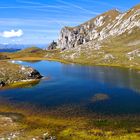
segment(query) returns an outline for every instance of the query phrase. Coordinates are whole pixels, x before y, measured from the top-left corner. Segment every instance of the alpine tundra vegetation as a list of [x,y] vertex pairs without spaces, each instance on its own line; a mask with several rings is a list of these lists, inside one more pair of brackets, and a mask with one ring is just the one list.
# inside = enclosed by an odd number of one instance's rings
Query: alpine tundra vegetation
[[[140,140],[140,112],[138,112],[139,108],[139,94],[140,90],[139,86],[140,68],[140,4],[123,13],[117,10],[110,10],[84,23],[74,27],[63,27],[60,32],[58,40],[53,42],[44,49],[34,46],[14,52],[1,52],[0,55],[0,140],[69,140]],[[32,8],[36,7],[41,11],[40,7],[54,7],[50,5],[42,5],[40,3],[25,1],[19,1],[25,4],[31,4]],[[17,31],[12,30],[10,36],[14,37],[18,37],[23,35],[22,29]],[[49,78],[45,78],[44,74],[55,74]],[[8,38],[7,33],[0,33],[0,36]],[[72,5],[87,12],[89,11],[78,6]],[[108,113],[103,112],[102,108],[107,109]],[[51,70],[44,64],[48,63],[51,68]],[[133,101],[133,106],[131,107],[130,102],[127,101]],[[132,112],[132,114],[128,114],[129,108]],[[61,3],[68,4],[68,3],[60,0]],[[112,110],[112,106],[119,107]],[[85,66],[93,66],[94,69]],[[118,67],[115,72],[114,67]],[[121,77],[117,78],[117,73]],[[81,93],[79,95],[79,89],[81,89]],[[126,98],[126,92],[128,92],[128,96]],[[106,92],[104,93],[99,91],[102,90]],[[119,91],[123,94],[121,97]],[[122,107],[122,101],[125,105]],[[84,68],[84,72],[80,69]],[[72,73],[68,73],[70,69]],[[92,82],[92,86],[88,85]],[[94,107],[94,111],[90,108]],[[27,66],[28,63],[32,66]],[[41,72],[37,70],[40,68]],[[30,8],[25,6],[24,8]],[[114,79],[116,73],[116,79]],[[108,114],[112,111],[112,114]],[[94,94],[88,92],[93,92]]]

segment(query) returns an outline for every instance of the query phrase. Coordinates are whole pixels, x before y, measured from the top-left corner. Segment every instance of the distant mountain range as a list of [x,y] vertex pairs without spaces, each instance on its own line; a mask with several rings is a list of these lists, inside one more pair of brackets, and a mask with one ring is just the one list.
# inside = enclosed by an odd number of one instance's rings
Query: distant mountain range
[[0,49],[0,52],[16,52],[22,50],[20,49],[8,48],[6,49]]
[[17,44],[0,44],[0,49],[22,49],[27,47],[27,45]]
[[15,52],[29,47],[36,46],[40,48],[45,48],[49,45],[39,44],[35,45],[31,45],[17,44],[0,44],[0,52]]

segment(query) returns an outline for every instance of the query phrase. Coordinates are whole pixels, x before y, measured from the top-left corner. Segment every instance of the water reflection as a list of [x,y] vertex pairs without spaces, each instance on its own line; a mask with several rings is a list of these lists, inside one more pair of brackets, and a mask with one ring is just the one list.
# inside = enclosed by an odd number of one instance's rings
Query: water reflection
[[76,77],[80,77],[93,80],[100,83],[105,84],[109,84],[107,85],[123,88],[129,88],[139,93],[140,93],[140,83],[139,85],[140,77],[140,73],[136,70],[122,68],[108,67],[101,67],[97,66],[93,67],[84,66],[76,65],[63,65],[63,70],[64,74],[69,76]]

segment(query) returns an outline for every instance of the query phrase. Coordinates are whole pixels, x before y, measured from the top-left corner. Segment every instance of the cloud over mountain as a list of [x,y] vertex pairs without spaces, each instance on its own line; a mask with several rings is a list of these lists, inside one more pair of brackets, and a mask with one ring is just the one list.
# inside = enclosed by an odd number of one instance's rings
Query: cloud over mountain
[[0,33],[0,37],[1,36],[5,38],[10,38],[17,37],[21,37],[23,35],[23,31],[21,29],[17,30],[13,30],[13,29],[10,31],[5,31]]

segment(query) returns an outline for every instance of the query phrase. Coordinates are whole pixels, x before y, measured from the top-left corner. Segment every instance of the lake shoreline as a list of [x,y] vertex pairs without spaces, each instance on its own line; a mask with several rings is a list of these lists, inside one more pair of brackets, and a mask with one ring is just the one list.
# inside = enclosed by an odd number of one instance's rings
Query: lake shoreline
[[[73,64],[83,66],[95,67],[97,66],[102,67],[106,67],[119,68],[124,69],[137,70],[139,74],[140,72],[140,67],[136,67],[124,66],[112,64],[113,65],[105,64],[90,64],[86,63],[84,64],[76,62],[72,62],[60,59],[43,58],[33,57],[23,57],[21,58],[11,59],[5,60],[1,60],[1,62],[17,61],[33,62],[36,61],[48,61],[57,62],[65,64]],[[16,82],[3,86],[5,87],[0,87],[0,89],[12,88],[17,87],[23,85],[25,86],[29,84],[33,84],[38,82],[41,80],[35,79],[31,79],[27,80],[15,81]]]
[[13,83],[6,85],[2,87],[0,87],[0,90],[13,89],[11,88],[15,89],[14,88],[29,87],[30,84],[32,86],[38,84],[39,83],[41,79],[29,79],[31,80],[26,80],[16,81]]
[[65,60],[61,59],[54,59],[56,58],[52,59],[50,58],[46,58],[42,57],[44,58],[32,57],[26,57],[24,58],[23,56],[22,58],[18,58],[10,59],[7,61],[11,60],[12,62],[12,60],[19,61],[26,61],[26,62],[30,61],[28,62],[33,61],[51,61],[58,62],[66,64],[74,64],[84,66],[92,66],[90,67],[94,66],[92,67],[96,66],[111,67],[122,68],[127,69],[138,70],[139,72],[140,68],[140,67],[133,66],[135,67],[131,66],[125,66],[113,64],[93,64],[85,63],[81,63],[70,61]]

